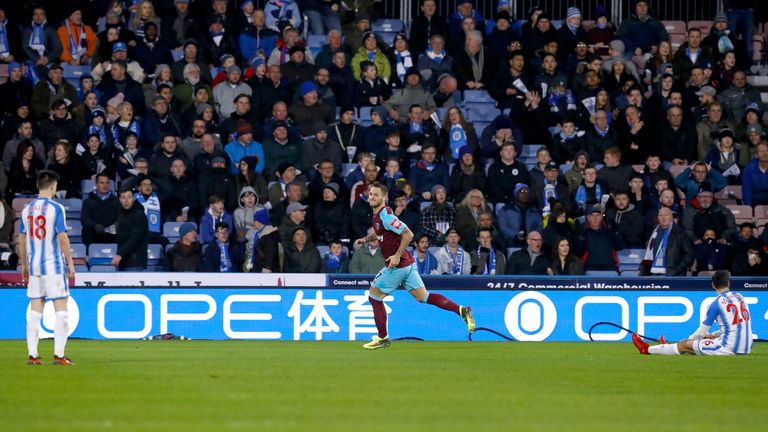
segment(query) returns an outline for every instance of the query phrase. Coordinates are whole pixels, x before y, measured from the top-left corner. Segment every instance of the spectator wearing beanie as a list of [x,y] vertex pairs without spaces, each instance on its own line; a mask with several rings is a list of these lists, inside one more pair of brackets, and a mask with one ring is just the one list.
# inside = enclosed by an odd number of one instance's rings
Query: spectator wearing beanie
[[232,142],[226,145],[224,149],[231,161],[230,172],[235,175],[239,174],[238,166],[240,161],[244,158],[250,156],[254,156],[258,158],[258,162],[254,168],[254,171],[259,174],[263,171],[265,164],[264,162],[265,158],[264,150],[262,144],[254,140],[253,132],[251,126],[245,122],[240,122],[237,127],[236,134]]
[[179,229],[180,239],[164,254],[164,262],[165,270],[171,272],[197,272],[201,270],[201,265],[203,258],[203,253],[201,244],[197,240],[197,229],[195,223],[187,222],[181,225]]
[[653,47],[657,47],[662,40],[669,40],[669,36],[663,24],[657,19],[650,15],[650,4],[649,0],[636,0],[634,3],[634,13],[627,18],[623,20],[619,29],[617,35],[623,42],[629,55],[640,55],[650,52]]
[[314,135],[314,130],[315,124],[319,121],[327,125],[333,122],[335,117],[335,113],[332,107],[319,98],[318,88],[313,81],[305,81],[300,86],[301,100],[293,103],[289,108],[289,112],[295,121],[301,133],[302,137],[308,137]]

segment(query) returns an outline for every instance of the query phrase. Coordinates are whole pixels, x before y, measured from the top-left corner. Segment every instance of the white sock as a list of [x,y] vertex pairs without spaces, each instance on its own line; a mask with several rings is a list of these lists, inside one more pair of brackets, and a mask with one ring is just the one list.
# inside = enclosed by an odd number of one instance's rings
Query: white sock
[[27,325],[27,338],[28,352],[30,356],[34,357],[38,357],[38,348],[39,334],[40,324],[42,313],[34,311],[30,311],[28,320]]
[[68,311],[56,311],[56,320],[54,332],[54,354],[59,357],[64,357],[65,347],[67,339],[68,329]]
[[662,344],[658,345],[650,346],[648,350],[649,354],[656,355],[680,355],[677,344],[673,343],[674,344]]

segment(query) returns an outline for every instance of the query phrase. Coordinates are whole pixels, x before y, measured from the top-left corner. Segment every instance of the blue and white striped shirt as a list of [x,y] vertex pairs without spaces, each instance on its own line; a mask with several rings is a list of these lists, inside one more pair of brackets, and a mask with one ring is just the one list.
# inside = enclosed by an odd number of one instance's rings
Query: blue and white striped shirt
[[19,227],[19,234],[26,234],[26,243],[30,276],[58,275],[65,274],[67,269],[63,252],[60,247],[58,240],[58,234],[67,231],[65,220],[65,210],[62,205],[47,198],[37,198],[26,205],[22,212]]
[[722,333],[721,337],[723,346],[735,354],[748,354],[751,350],[753,339],[751,329],[751,316],[746,302],[743,296],[739,293],[730,291],[726,291],[717,297],[709,306],[703,325],[711,326],[716,321]]

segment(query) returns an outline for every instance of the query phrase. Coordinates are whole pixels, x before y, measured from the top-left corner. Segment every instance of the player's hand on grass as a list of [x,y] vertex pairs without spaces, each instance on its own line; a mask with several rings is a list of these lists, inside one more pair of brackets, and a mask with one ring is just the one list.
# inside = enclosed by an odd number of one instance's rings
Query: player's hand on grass
[[398,266],[401,258],[400,254],[395,253],[397,254],[392,255],[384,261],[387,263],[387,264],[389,268],[394,268]]

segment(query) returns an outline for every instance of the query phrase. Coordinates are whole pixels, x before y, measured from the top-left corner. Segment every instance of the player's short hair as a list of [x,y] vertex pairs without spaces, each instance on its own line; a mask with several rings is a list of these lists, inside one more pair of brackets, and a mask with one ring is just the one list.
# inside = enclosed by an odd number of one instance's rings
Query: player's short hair
[[56,172],[48,170],[40,170],[37,175],[37,186],[39,190],[47,189],[48,188],[59,180],[59,176]]
[[219,195],[213,194],[209,197],[209,204],[214,204],[220,202],[224,202],[225,200],[221,197]]
[[730,284],[730,274],[728,270],[717,270],[712,276],[712,285],[716,288],[728,288]]
[[370,186],[370,188],[378,188],[382,193],[382,194],[386,196],[388,192],[388,190],[387,186],[382,183],[378,182],[373,182]]

